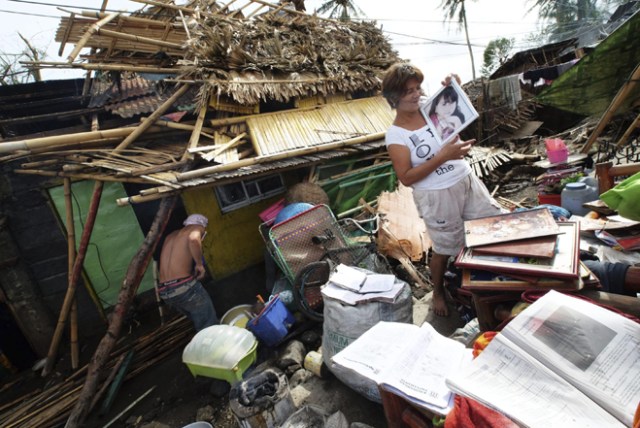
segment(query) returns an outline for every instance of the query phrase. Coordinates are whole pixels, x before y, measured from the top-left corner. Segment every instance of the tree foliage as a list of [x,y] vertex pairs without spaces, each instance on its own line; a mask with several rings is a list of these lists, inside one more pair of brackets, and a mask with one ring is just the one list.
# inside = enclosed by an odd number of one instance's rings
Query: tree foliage
[[35,46],[21,34],[17,33],[25,45],[21,52],[17,54],[5,53],[0,53],[0,85],[4,86],[8,85],[26,83],[30,81],[41,81],[40,69],[35,68],[28,69],[21,64],[21,61],[32,61],[37,62],[41,60],[45,57],[46,49],[33,47]]
[[468,24],[465,5],[465,0],[442,0],[440,7],[445,11],[445,20],[452,21],[454,18],[457,19],[458,26],[464,28],[466,40],[471,61],[472,75],[474,81],[476,77],[474,58],[469,36],[468,29]]
[[327,0],[317,8],[316,13],[321,15],[329,12],[329,18],[334,19],[339,19],[343,21],[348,21],[352,18],[364,17],[365,15],[363,11],[357,6],[353,0]]
[[550,21],[550,25],[546,27],[544,32],[545,38],[552,42],[565,40],[577,36],[586,28],[592,28],[596,25],[604,23],[609,18],[611,11],[621,4],[626,3],[626,0],[527,0],[532,6],[530,10],[538,6],[539,10],[539,17]]
[[483,65],[481,71],[483,76],[487,77],[507,61],[515,44],[515,39],[511,38],[499,38],[489,42],[483,54]]

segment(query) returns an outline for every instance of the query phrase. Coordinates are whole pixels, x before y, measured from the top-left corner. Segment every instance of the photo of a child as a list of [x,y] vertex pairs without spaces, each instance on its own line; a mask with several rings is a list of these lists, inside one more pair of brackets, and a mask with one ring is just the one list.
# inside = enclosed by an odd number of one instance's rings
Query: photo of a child
[[439,136],[445,140],[454,133],[456,129],[460,128],[465,121],[465,117],[458,107],[458,95],[453,86],[447,86],[434,98],[429,111],[429,117],[433,123]]
[[423,115],[434,131],[435,137],[443,143],[447,143],[478,117],[478,113],[473,106],[461,87],[453,80],[450,85],[444,86],[431,97],[427,103],[425,103],[421,109]]

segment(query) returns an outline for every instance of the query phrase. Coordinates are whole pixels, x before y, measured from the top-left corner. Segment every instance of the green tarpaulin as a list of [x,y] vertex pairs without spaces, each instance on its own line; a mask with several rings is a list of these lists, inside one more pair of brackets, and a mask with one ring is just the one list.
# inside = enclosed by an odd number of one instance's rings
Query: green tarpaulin
[[[584,57],[575,65],[564,73],[547,88],[535,98],[544,105],[552,106],[570,112],[588,116],[602,114],[608,107],[612,100],[640,63],[640,13],[636,13],[603,41],[588,55]],[[640,84],[626,96],[625,101],[615,113],[624,113],[640,96]]]

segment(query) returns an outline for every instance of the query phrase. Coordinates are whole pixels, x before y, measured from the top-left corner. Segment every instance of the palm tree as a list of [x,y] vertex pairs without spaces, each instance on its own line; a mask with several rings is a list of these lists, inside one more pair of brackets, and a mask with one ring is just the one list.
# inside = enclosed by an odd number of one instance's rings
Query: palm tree
[[475,66],[473,53],[469,37],[465,5],[465,0],[442,0],[440,7],[444,9],[445,13],[445,20],[451,20],[457,16],[459,27],[463,27],[465,31],[465,35],[470,57],[472,69],[472,77],[474,81],[476,78]]
[[326,0],[320,7],[316,9],[316,13],[323,14],[330,11],[329,18],[334,19],[339,19],[343,21],[349,21],[353,17],[361,17],[365,15],[363,11],[355,4],[353,0]]
[[564,40],[572,37],[572,34],[579,33],[581,28],[586,25],[591,27],[594,22],[604,22],[608,15],[607,8],[620,3],[620,1],[614,0],[565,0],[561,1],[553,0],[529,0],[533,5],[531,9],[539,6],[539,17],[545,19],[549,19],[555,22],[550,29],[550,40]]

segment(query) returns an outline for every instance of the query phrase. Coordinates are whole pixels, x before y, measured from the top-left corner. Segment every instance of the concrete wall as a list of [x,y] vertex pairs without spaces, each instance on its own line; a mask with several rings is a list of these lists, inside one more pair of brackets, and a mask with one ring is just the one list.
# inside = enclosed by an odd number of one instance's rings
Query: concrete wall
[[221,213],[213,188],[204,188],[183,193],[182,198],[185,207],[188,213],[200,213],[208,217],[209,221],[208,232],[203,245],[204,256],[210,273],[214,281],[225,278],[246,268],[264,261],[264,243],[259,233],[259,226],[261,222],[258,214],[284,196],[281,194],[227,213]]

